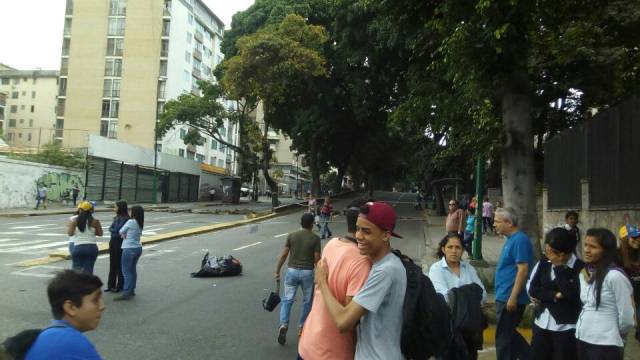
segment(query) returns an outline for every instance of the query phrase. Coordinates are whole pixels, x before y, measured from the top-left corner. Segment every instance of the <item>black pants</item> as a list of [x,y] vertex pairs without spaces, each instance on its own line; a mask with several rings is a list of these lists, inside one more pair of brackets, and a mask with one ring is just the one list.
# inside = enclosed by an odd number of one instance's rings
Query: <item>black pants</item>
[[124,279],[122,271],[121,261],[122,255],[122,248],[121,248],[123,240],[119,237],[112,237],[109,243],[109,253],[110,265],[108,278],[108,282],[107,286],[109,289],[122,290],[124,283]]
[[565,331],[552,331],[544,329],[534,325],[533,330],[533,335],[531,345],[531,360],[561,360],[570,359],[575,357],[576,342],[574,329]]
[[506,302],[496,301],[496,306],[497,320],[495,340],[497,360],[512,360],[516,359],[525,360],[529,360],[530,350],[530,346],[522,336],[516,329],[522,318],[526,305],[518,303],[516,311],[512,312],[507,311]]
[[623,360],[623,347],[603,345],[596,345],[584,342],[580,340],[576,340],[577,342],[577,358],[580,360]]

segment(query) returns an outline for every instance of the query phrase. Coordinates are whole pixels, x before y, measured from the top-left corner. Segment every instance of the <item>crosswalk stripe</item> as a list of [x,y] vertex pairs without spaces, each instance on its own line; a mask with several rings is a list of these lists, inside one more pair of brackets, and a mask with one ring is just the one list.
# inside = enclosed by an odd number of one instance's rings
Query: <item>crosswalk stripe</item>
[[21,247],[9,250],[0,250],[0,253],[13,253],[22,252],[28,250],[34,250],[47,248],[59,246],[64,244],[68,244],[68,241],[60,241],[62,242],[57,242],[38,245],[28,246]]
[[[7,247],[14,246],[25,245],[25,241],[18,241],[20,242],[10,243],[4,243],[0,244],[0,247]],[[30,240],[29,239],[28,244],[32,244],[46,242],[49,240]]]

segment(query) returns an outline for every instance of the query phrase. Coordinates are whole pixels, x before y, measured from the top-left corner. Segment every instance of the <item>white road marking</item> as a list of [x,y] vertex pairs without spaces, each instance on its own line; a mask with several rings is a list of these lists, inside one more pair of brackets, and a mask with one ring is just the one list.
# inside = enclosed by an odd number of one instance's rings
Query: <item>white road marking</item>
[[57,242],[39,245],[21,247],[9,250],[0,250],[0,253],[13,253],[22,252],[28,250],[33,250],[46,248],[58,246],[65,244],[68,244],[68,241],[60,241],[62,242]]
[[6,243],[0,244],[0,247],[7,247],[19,245],[30,245],[38,243],[46,242],[49,240],[27,240],[26,242],[23,240],[15,243]]
[[4,239],[0,239],[0,242],[4,242],[18,240],[17,238],[2,238]]
[[13,235],[26,234],[26,232],[22,231],[18,231],[16,232],[0,232],[0,235]]
[[34,235],[40,236],[53,237],[65,236],[69,236],[67,234],[61,233],[38,233]]
[[290,234],[288,233],[282,233],[284,234],[275,235],[274,238],[279,238]]
[[39,225],[23,226],[10,227],[12,228],[10,229],[40,229],[38,228],[49,226],[48,224],[43,224]]
[[53,266],[42,265],[40,266],[36,266],[16,271],[15,271],[11,273],[12,275],[29,276],[43,278],[51,278],[55,276],[54,274],[49,273],[45,274],[41,273],[30,273],[27,271],[31,271],[37,269],[52,269],[57,271],[60,270],[64,269],[63,267]]
[[259,241],[261,242],[258,242],[244,246],[234,249],[231,251],[236,251],[244,249],[250,247],[261,244],[263,242]]
[[158,234],[154,231],[143,231],[142,234],[145,235],[156,235]]

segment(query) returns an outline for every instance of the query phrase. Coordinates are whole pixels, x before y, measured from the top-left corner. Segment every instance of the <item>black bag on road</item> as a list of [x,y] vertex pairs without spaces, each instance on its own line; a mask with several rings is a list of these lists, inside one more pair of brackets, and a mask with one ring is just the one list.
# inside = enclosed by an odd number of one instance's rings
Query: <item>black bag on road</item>
[[219,257],[210,257],[207,251],[201,263],[201,269],[197,272],[191,273],[191,277],[219,277],[240,275],[242,272],[242,266],[239,260],[230,255]]
[[271,312],[276,308],[281,301],[281,299],[279,295],[280,287],[280,282],[278,279],[276,282],[276,291],[271,291],[262,301],[263,308],[268,311]]

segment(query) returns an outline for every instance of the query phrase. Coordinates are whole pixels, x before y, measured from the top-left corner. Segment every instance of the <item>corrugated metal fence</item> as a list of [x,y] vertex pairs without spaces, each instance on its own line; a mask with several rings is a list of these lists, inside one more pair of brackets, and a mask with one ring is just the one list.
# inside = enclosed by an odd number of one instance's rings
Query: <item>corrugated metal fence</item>
[[555,209],[581,208],[581,178],[589,182],[591,208],[640,206],[640,187],[637,182],[640,177],[640,97],[634,96],[629,100],[601,113],[580,127],[567,130],[545,143],[545,182],[548,192],[548,208]]

